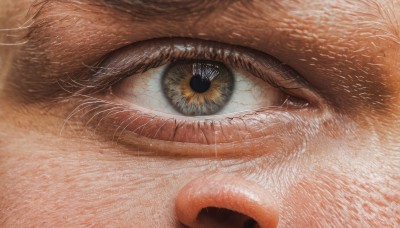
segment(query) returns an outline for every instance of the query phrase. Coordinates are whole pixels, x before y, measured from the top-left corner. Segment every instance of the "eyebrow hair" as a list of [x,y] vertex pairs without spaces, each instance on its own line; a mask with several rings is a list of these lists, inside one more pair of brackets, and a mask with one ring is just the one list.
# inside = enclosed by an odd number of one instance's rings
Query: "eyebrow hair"
[[241,3],[245,5],[250,5],[254,0],[102,0],[99,2],[106,6],[111,7],[116,9],[130,14],[137,18],[141,19],[166,18],[170,20],[174,18],[177,19],[183,19],[181,18],[188,15],[197,16],[204,16],[212,13],[216,11],[226,9],[230,5],[236,3]]

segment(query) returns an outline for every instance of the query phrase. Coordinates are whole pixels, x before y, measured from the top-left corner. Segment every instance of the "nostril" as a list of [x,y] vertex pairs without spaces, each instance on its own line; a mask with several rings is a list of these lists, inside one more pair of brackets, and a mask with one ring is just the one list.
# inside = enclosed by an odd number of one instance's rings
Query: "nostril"
[[252,182],[231,174],[213,174],[201,177],[190,182],[180,190],[176,199],[176,214],[180,222],[189,227],[230,227],[249,228],[260,227],[264,228],[277,226],[279,217],[278,208],[271,194],[264,188],[256,183]]
[[253,219],[251,219],[247,220],[243,225],[243,228],[258,228],[260,227],[257,222]]
[[197,218],[198,224],[202,224],[202,226],[207,227],[219,227],[242,228],[254,228],[259,227],[257,222],[252,218],[248,216],[238,212],[231,210],[223,208],[212,207],[208,207],[201,210]]

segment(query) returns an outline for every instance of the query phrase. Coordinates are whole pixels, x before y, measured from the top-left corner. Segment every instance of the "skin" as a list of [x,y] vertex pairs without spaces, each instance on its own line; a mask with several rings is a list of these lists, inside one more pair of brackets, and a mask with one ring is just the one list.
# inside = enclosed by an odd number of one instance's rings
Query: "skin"
[[[253,218],[262,227],[324,226],[395,227],[400,225],[400,61],[400,14],[400,3],[395,0],[346,1],[342,0],[310,1],[253,1],[252,6],[236,3],[202,16],[199,21],[194,14],[184,15],[185,20],[176,20],[174,16],[133,21],[131,16],[114,9],[96,5],[67,3],[62,1],[41,5],[41,13],[35,14],[37,6],[28,12],[33,2],[28,0],[1,0],[0,5],[0,29],[0,51],[0,227],[104,226],[121,227],[181,227],[182,223],[192,227],[231,227]],[[304,95],[306,99],[315,99],[318,108],[296,112],[285,120],[290,124],[278,127],[285,113],[296,111],[288,110],[279,111],[271,121],[262,122],[266,128],[265,135],[273,135],[274,140],[267,140],[265,136],[243,143],[216,145],[187,145],[136,137],[122,132],[120,140],[114,141],[102,126],[95,130],[79,118],[67,118],[83,100],[79,97],[62,97],[55,101],[54,78],[59,79],[85,68],[84,63],[93,63],[108,53],[139,41],[164,37],[187,37],[243,46],[269,54],[293,68],[309,82],[313,95]],[[242,213],[231,212],[224,216],[212,210],[201,213],[201,208],[221,208]],[[158,148],[156,152],[146,152],[152,141]],[[259,122],[249,119],[248,127]],[[33,29],[33,33],[26,39],[26,34]]]

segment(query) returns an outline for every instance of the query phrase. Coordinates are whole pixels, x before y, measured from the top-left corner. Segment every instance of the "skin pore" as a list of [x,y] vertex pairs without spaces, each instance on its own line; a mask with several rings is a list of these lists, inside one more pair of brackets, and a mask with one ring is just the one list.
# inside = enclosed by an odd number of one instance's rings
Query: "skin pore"
[[[234,227],[255,220],[260,227],[326,226],[397,227],[400,223],[400,21],[400,4],[397,0],[253,1],[157,1],[129,1],[53,0],[41,1],[19,0],[1,0],[0,8],[0,227],[29,226],[51,227],[58,226],[179,227],[183,224],[195,227]],[[284,92],[307,102],[308,106],[267,108],[228,118],[212,117],[200,120],[184,116],[159,114],[146,107],[146,113],[137,111],[128,100],[116,98],[110,90],[115,90],[132,75],[143,73],[152,68],[144,64],[135,71],[133,65],[172,45],[183,55],[198,46],[215,48],[203,48],[201,53],[188,53],[195,59],[208,59],[216,49],[231,50],[239,60],[222,57],[214,60],[238,65],[245,72],[252,66],[260,71],[277,74],[283,70],[277,66],[267,68],[257,64],[271,58],[294,71],[292,80],[278,80]]]

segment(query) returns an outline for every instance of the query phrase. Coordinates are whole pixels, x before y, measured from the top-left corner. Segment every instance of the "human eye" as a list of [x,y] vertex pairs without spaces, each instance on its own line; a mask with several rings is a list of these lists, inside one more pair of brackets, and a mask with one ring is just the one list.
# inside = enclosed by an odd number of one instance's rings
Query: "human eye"
[[202,40],[178,38],[167,38],[139,42],[110,53],[92,68],[93,74],[87,81],[91,84],[78,93],[91,95],[84,102],[87,111],[83,116],[88,123],[94,123],[96,129],[104,127],[106,132],[112,132],[113,140],[130,142],[137,146],[152,145],[153,149],[162,144],[162,150],[172,145],[182,148],[195,145],[202,150],[210,149],[222,151],[235,145],[248,145],[260,139],[268,141],[278,137],[280,132],[290,129],[294,126],[287,123],[301,122],[301,115],[317,110],[320,104],[319,98],[304,79],[287,65],[264,53],[243,47]]
[[[125,79],[120,83],[114,87],[112,91],[115,96],[129,103],[133,107],[138,106],[146,109],[150,111],[157,111],[159,115],[170,114],[181,115],[206,118],[212,115],[225,115],[241,113],[264,107],[281,107],[285,102],[289,103],[291,97],[285,94],[262,79],[252,76],[250,76],[220,62],[207,60],[195,59],[179,59],[175,61],[152,69],[147,71]],[[305,102],[301,105],[308,105]]]

